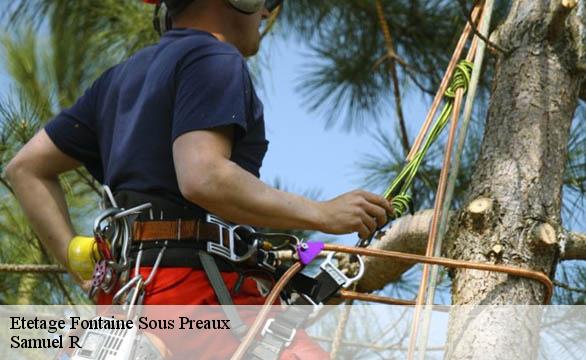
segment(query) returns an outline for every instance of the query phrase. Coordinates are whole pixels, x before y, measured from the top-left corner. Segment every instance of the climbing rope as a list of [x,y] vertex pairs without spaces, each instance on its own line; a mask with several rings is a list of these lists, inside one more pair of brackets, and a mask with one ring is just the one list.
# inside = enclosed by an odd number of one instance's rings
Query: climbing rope
[[261,329],[270,311],[270,305],[274,305],[283,290],[287,284],[294,276],[296,274],[302,270],[302,264],[298,261],[291,266],[273,287],[269,293],[261,310],[245,336],[234,354],[232,355],[231,360],[242,360],[253,340]]
[[[424,123],[407,157],[407,160],[411,160],[414,155],[419,149],[424,138],[432,122],[438,108],[443,98],[443,96],[448,86],[455,68],[459,60],[460,59],[468,38],[471,32],[471,26],[467,23],[459,39],[440,85],[439,89],[426,116]],[[477,22],[481,13],[481,8],[479,3],[474,8],[471,15],[475,22]]]
[[267,21],[266,25],[263,30],[261,34],[261,40],[265,38],[264,37],[268,35],[273,28],[276,22],[282,11],[282,5],[279,5],[271,14]]
[[354,300],[355,299],[346,299],[344,302],[344,306],[342,309],[342,313],[338,321],[338,325],[334,334],[331,347],[330,354],[330,359],[336,359],[339,352],[341,348],[343,336],[348,321]]
[[0,264],[0,272],[19,273],[66,273],[67,271],[65,268],[59,265],[33,264]]
[[[430,244],[431,255],[440,257],[444,237],[447,229],[448,216],[459,171],[460,164],[464,146],[466,140],[476,92],[485,55],[487,44],[485,39],[488,34],[494,6],[494,0],[486,0],[483,11],[482,19],[479,25],[479,30],[473,29],[475,34],[483,41],[479,41],[474,59],[474,66],[464,109],[462,122],[458,136],[458,140],[447,182],[445,199],[441,205],[440,215],[437,233],[434,244]],[[437,266],[433,266],[430,271],[429,283],[425,293],[425,301],[426,305],[421,333],[417,335],[420,339],[419,351],[420,359],[424,358],[426,348],[428,340],[431,318],[431,311],[434,300],[439,270]],[[424,272],[428,269],[424,266]]]
[[[441,218],[448,178],[448,171],[450,167],[452,151],[460,114],[461,106],[464,95],[463,89],[457,89],[455,97],[452,121],[444,153],[444,157],[440,173],[435,199],[434,208],[425,255],[430,256],[434,255],[435,244],[439,227],[439,222]],[[412,360],[417,339],[421,308],[424,303],[428,288],[429,276],[430,276],[429,265],[425,264],[423,268],[421,280],[416,301],[416,306],[413,317],[411,334],[407,358]],[[475,55],[478,43],[478,38],[473,38],[466,60],[471,61]]]

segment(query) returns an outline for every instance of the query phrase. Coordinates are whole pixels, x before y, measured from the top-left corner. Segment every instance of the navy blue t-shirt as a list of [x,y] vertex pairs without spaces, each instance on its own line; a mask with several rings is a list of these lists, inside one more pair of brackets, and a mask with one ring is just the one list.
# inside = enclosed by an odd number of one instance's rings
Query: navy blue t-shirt
[[131,190],[162,196],[182,204],[187,202],[180,193],[173,161],[172,144],[176,138],[187,132],[227,125],[236,125],[236,133],[231,160],[257,177],[268,145],[265,135],[263,107],[255,93],[245,61],[236,48],[218,40],[209,33],[191,29],[175,29],[164,34],[159,44],[143,49],[127,60],[102,74],[73,107],[60,113],[45,126],[46,132],[59,149],[82,163],[99,182],[110,186],[114,191]]

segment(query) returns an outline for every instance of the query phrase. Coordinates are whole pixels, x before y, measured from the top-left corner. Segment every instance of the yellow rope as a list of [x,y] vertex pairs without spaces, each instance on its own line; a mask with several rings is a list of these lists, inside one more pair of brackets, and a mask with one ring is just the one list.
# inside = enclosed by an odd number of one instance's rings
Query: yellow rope
[[0,272],[19,273],[66,273],[67,271],[65,268],[59,265],[35,264],[0,264]]
[[342,310],[343,312],[341,316],[332,341],[332,347],[330,353],[330,359],[335,359],[341,348],[343,337],[350,313],[354,300],[346,300],[344,303],[344,307]]

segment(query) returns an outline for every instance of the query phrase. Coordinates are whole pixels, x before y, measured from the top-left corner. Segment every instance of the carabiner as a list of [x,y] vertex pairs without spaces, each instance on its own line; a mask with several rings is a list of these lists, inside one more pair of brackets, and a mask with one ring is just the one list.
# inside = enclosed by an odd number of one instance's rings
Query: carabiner
[[334,252],[330,252],[327,256],[325,260],[321,263],[320,268],[329,274],[338,284],[344,288],[348,288],[351,284],[359,280],[363,276],[365,268],[364,263],[362,256],[358,255],[357,257],[359,261],[359,269],[357,275],[351,278],[347,277],[332,261],[335,254]]

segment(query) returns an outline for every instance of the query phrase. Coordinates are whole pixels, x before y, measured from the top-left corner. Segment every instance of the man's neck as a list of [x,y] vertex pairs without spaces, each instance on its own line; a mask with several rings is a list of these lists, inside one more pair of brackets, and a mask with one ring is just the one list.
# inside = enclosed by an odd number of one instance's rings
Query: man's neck
[[210,33],[219,40],[223,42],[230,42],[231,37],[228,32],[225,21],[218,21],[219,11],[217,7],[214,7],[214,3],[209,3],[199,7],[194,7],[196,4],[189,7],[173,21],[173,28],[183,28],[194,29],[208,32]]

